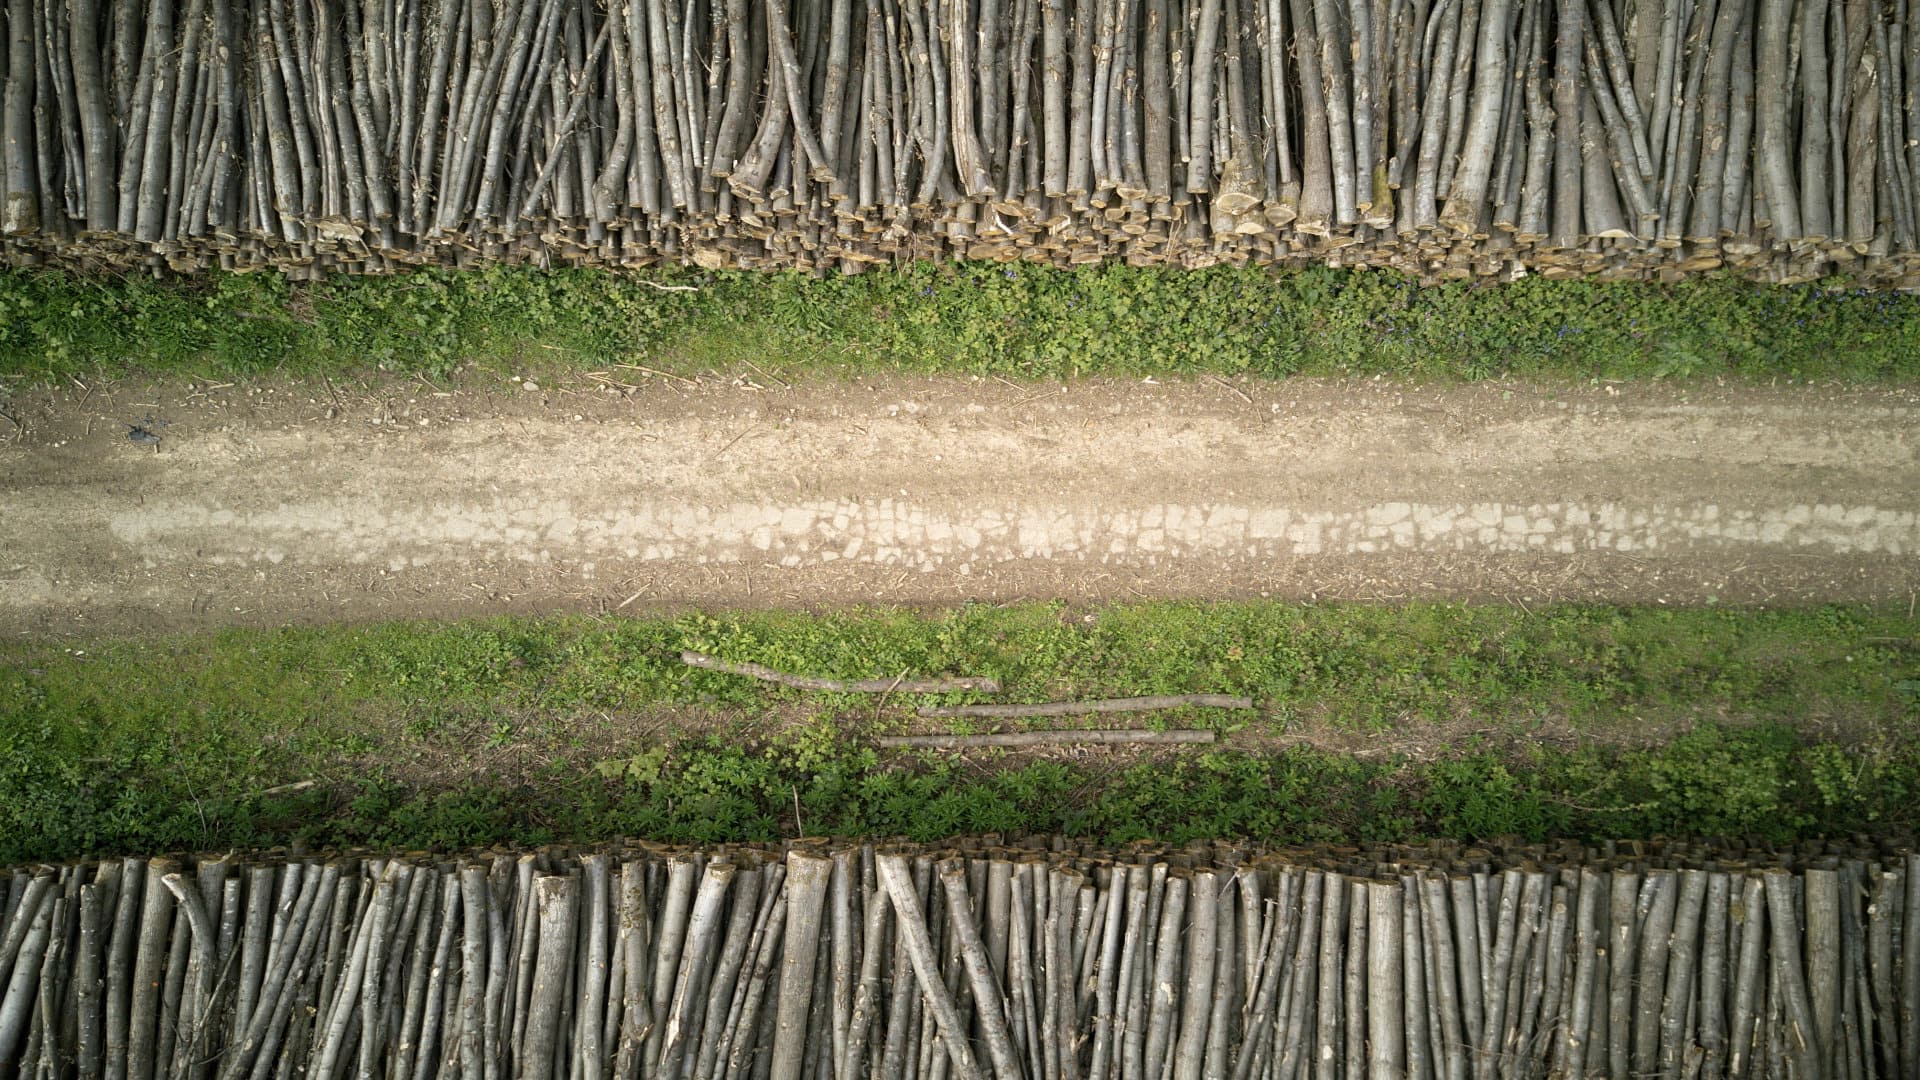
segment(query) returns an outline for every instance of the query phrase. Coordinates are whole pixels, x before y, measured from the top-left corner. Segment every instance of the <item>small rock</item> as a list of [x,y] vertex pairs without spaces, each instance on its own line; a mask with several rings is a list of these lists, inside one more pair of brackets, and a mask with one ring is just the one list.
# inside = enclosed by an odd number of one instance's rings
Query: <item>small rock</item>
[[537,391],[540,389],[538,385],[534,380],[528,379],[521,384],[521,389],[529,391]]

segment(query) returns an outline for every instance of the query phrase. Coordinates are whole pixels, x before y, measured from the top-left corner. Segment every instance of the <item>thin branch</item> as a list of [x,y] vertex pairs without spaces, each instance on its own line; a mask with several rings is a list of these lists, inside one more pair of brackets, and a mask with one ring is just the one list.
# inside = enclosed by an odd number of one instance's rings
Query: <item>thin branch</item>
[[1053,745],[1186,744],[1211,744],[1217,740],[1213,731],[1187,729],[1162,731],[1131,729],[1107,730],[1070,730],[1034,731],[972,735],[938,734],[881,737],[875,740],[879,746],[893,748],[958,749],[985,747],[1021,747]]
[[990,693],[1000,692],[999,682],[989,677],[963,677],[914,680],[890,679],[840,680],[782,673],[755,663],[739,663],[722,660],[699,652],[683,651],[680,660],[689,666],[762,680],[800,689],[849,693],[939,693],[972,691]]
[[1193,706],[1235,709],[1251,709],[1255,706],[1249,697],[1216,694],[1188,694],[1042,703],[1036,704],[973,705],[922,707],[918,715],[925,717],[983,717],[1006,718],[1041,716],[1066,716],[1093,713],[1139,712]]

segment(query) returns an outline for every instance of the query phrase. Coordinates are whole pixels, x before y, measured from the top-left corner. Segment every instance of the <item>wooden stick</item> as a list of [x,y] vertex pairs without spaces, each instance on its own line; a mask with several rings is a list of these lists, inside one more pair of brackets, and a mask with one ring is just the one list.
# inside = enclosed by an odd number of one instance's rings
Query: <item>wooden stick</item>
[[917,713],[923,717],[971,717],[1016,718],[1042,716],[1067,716],[1100,713],[1149,711],[1189,706],[1234,709],[1253,709],[1252,699],[1240,696],[1213,694],[1189,694],[1012,705],[923,706]]
[[1741,902],[1730,911],[1733,928],[1741,938],[1730,1009],[1730,1029],[1727,1075],[1731,1077],[1747,1076],[1754,1057],[1754,1034],[1766,973],[1763,962],[1767,938],[1763,931],[1766,915],[1766,897],[1762,878],[1756,875],[1744,879]]
[[[1206,1046],[1199,1064],[1203,1075],[1225,1079],[1231,1067],[1232,1041],[1246,984],[1240,968],[1244,954],[1240,949],[1233,875],[1221,871],[1206,873],[1206,880],[1197,886],[1199,902],[1213,895],[1213,971],[1206,990],[1212,999],[1206,1021]],[[1204,955],[1204,951],[1196,950],[1196,955]]]
[[1101,730],[1034,731],[971,735],[941,734],[906,736],[882,736],[875,740],[877,745],[890,748],[965,749],[985,747],[1016,747],[1060,745],[1171,744],[1209,744],[1216,741],[1216,732],[1196,730]]
[[973,692],[996,693],[1001,689],[998,681],[989,677],[966,677],[912,680],[894,679],[839,680],[781,673],[758,664],[726,661],[693,651],[683,651],[680,656],[683,663],[690,666],[772,682],[800,689],[848,693],[920,693]]
[[[316,957],[322,957],[333,926],[349,912],[352,881],[338,864],[329,864],[316,873],[307,873],[314,895],[306,903],[305,921],[295,947],[286,948],[276,955],[262,987],[254,1014],[238,1047],[230,1049],[221,1069],[222,1080],[232,1080],[242,1075],[259,1080],[267,1075],[286,1036],[285,1026],[302,997],[311,991],[309,975]],[[289,1058],[304,1058],[296,1049]]]
[[1211,190],[1213,172],[1211,134],[1215,117],[1214,80],[1222,17],[1222,0],[1198,0],[1192,64],[1192,76],[1187,123],[1187,154],[1186,189],[1193,194]]
[[0,985],[4,983],[14,970],[15,961],[23,946],[33,920],[39,911],[44,900],[57,884],[55,876],[48,873],[40,873],[26,878],[23,871],[24,886],[15,889],[9,903],[11,910],[10,921],[5,922],[5,935],[0,937]]

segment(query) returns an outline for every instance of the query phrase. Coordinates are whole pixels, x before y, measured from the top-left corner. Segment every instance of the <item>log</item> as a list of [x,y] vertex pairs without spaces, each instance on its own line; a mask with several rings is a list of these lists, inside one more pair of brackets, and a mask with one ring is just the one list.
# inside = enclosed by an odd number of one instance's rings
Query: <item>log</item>
[[158,1040],[161,987],[165,977],[166,952],[172,924],[174,903],[160,881],[167,874],[177,872],[180,864],[170,859],[156,858],[147,863],[145,873],[147,882],[140,911],[129,1014],[126,1077],[130,1080],[155,1080],[155,1050]]
[[1658,1061],[1663,1076],[1678,1077],[1693,1040],[1688,1033],[1689,1018],[1696,1009],[1695,977],[1699,959],[1698,945],[1707,887],[1707,874],[1697,870],[1682,871],[1681,885],[1672,930],[1672,939],[1677,948],[1670,948],[1664,1000],[1660,1016]]
[[1698,1023],[1701,1054],[1701,1076],[1706,1080],[1722,1080],[1725,1074],[1728,1041],[1729,947],[1728,915],[1732,897],[1733,879],[1727,872],[1708,872],[1701,935],[1702,943],[1698,968],[1700,981]]
[[1316,1080],[1340,1080],[1344,1077],[1342,1035],[1344,981],[1342,977],[1345,952],[1345,931],[1350,893],[1347,879],[1332,874],[1324,878],[1320,923],[1318,929],[1318,958],[1316,1019],[1313,1042],[1313,1075]]
[[1556,41],[1552,101],[1554,125],[1551,195],[1551,224],[1546,243],[1553,248],[1566,249],[1581,244],[1581,226],[1583,158],[1579,150],[1583,87],[1583,0],[1557,0],[1559,29]]
[[1773,870],[1763,875],[1771,936],[1770,947],[1772,962],[1770,984],[1777,984],[1784,1016],[1786,1057],[1791,1061],[1795,1076],[1817,1078],[1826,1075],[1825,1060],[1829,1046],[1820,1040],[1819,1029],[1796,929],[1801,922],[1792,893],[1793,882],[1784,871]]
[[1660,1021],[1664,1003],[1667,972],[1678,893],[1674,872],[1667,870],[1653,870],[1644,877],[1637,905],[1639,923],[1633,1025],[1632,1061],[1635,1072],[1650,1074],[1657,1069],[1661,1030]]
[[[1440,216],[1441,223],[1460,233],[1483,235],[1482,224],[1502,108],[1508,88],[1506,47],[1511,0],[1485,0],[1481,13],[1468,122],[1461,149],[1461,157]],[[1572,17],[1579,5],[1569,0],[1560,4],[1562,39],[1578,49],[1578,20]],[[1561,103],[1556,88],[1556,110],[1572,105],[1577,112],[1577,97]],[[1562,147],[1568,146],[1567,131],[1561,130]]]
[[1790,233],[1818,244],[1833,234],[1829,197],[1831,129],[1827,120],[1830,93],[1827,31],[1829,0],[1803,0],[1799,5],[1801,100],[1806,119],[1799,127],[1800,228]]
[[578,889],[576,879],[561,875],[538,876],[534,885],[539,935],[525,1044],[520,1053],[521,1074],[535,1080],[548,1080],[553,1074],[553,1065],[560,1039],[566,987],[570,982]]
[[34,161],[32,113],[37,87],[32,32],[32,0],[10,0],[7,11],[7,65],[4,102],[0,104],[0,200],[0,236],[20,236],[38,232],[42,223]]
[[1403,943],[1402,892],[1399,883],[1369,882],[1366,887],[1369,908],[1367,949],[1366,1012],[1369,1080],[1397,1080],[1408,1075],[1403,1008]]
[[900,937],[913,969],[914,975],[935,1018],[956,1080],[982,1080],[954,999],[940,973],[931,938],[903,857],[895,854],[877,856],[876,868],[891,900]]
[[1902,1075],[1914,1075],[1916,1069],[1920,1069],[1920,854],[1910,854],[1905,857],[1903,870],[1905,894],[1902,906],[1903,918],[1901,965],[1900,1061]]
[[[1486,1017],[1486,983],[1482,976],[1482,951],[1479,916],[1473,879],[1464,875],[1453,875],[1448,882],[1454,930],[1459,1000],[1464,1034],[1469,1050],[1480,1043]],[[1488,1076],[1492,1062],[1476,1059],[1472,1064],[1476,1078]]]
[[1166,882],[1159,912],[1151,921],[1157,928],[1152,965],[1142,965],[1148,988],[1146,1016],[1145,1075],[1158,1080],[1165,1075],[1168,1055],[1176,1050],[1176,1025],[1182,1012],[1180,999],[1183,940],[1187,927],[1189,879],[1170,876]]
[[1809,1004],[1812,1024],[1810,1053],[1817,1056],[1822,1075],[1835,1072],[1833,1058],[1839,1035],[1839,1016],[1843,983],[1841,975],[1841,902],[1839,873],[1828,869],[1808,869],[1804,878],[1805,960],[1805,994]]
[[11,975],[0,998],[0,1068],[15,1067],[24,1068],[37,1063],[37,1056],[23,1053],[34,1011],[35,991],[41,977],[41,961],[49,945],[56,906],[63,898],[49,890],[32,909],[23,905],[16,917],[16,924],[25,927],[13,959]]
[[1319,49],[1314,48],[1312,4],[1307,0],[1288,0],[1299,72],[1302,106],[1302,186],[1294,228],[1305,236],[1327,236],[1336,218],[1335,168],[1331,146],[1331,121],[1327,106],[1325,83]]
[[984,1034],[995,1076],[1000,1080],[1019,1080],[1023,1073],[1015,1055],[1007,1015],[1007,1003],[999,987],[978,928],[978,915],[971,901],[965,875],[965,863],[958,859],[947,859],[939,864],[938,873],[948,901],[948,928],[955,934],[975,1009],[976,1020]]
[[[1802,234],[1799,212],[1800,199],[1788,155],[1792,146],[1785,81],[1774,77],[1756,79],[1756,127],[1755,149],[1758,190],[1765,196],[1768,218],[1755,224],[1770,226],[1774,235],[1786,239],[1798,239]],[[1764,72],[1777,73],[1787,71],[1789,26],[1792,6],[1788,0],[1758,0],[1759,7],[1756,68]]]
[[205,908],[204,902],[196,886],[189,884],[178,872],[162,876],[162,883],[179,903],[191,937],[192,960],[190,969],[197,1008],[180,1014],[186,1061],[197,1061],[203,1052],[203,1044],[211,1030],[204,1014],[212,1013],[212,992],[217,971],[218,933]]
[[787,909],[785,949],[781,967],[781,983],[787,990],[779,997],[770,1072],[772,1080],[799,1080],[806,1050],[807,1011],[811,1003],[810,991],[821,938],[824,901],[832,870],[832,861],[797,852],[789,856],[787,863]]
[[[1574,908],[1574,962],[1572,966],[1572,1003],[1567,1012],[1563,1042],[1567,1072],[1571,1076],[1584,1076],[1588,1070],[1588,1031],[1594,1019],[1594,993],[1599,982],[1599,945],[1596,940],[1601,894],[1601,877],[1586,866],[1580,869],[1580,896]],[[1682,996],[1682,1010],[1691,998]]]

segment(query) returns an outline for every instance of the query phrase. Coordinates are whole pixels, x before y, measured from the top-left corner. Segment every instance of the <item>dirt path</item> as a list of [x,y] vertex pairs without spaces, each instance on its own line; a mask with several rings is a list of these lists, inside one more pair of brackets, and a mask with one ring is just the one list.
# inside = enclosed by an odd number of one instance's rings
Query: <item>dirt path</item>
[[[1387,383],[1087,383],[1065,387],[906,378],[803,386],[658,383],[628,391],[589,381],[531,389],[286,384],[129,386],[1,394],[0,513],[0,630],[54,632],[498,612],[1053,596],[1086,601],[1151,596],[1350,598],[1466,597],[1528,604],[1562,598],[1657,602],[1910,601],[1920,580],[1920,392],[1627,386],[1402,387]],[[165,419],[158,449],[128,441],[127,424]]]

